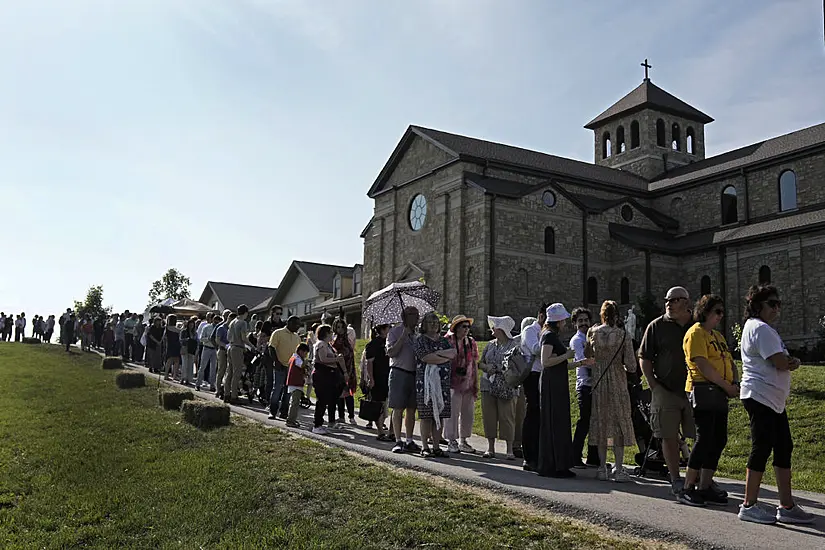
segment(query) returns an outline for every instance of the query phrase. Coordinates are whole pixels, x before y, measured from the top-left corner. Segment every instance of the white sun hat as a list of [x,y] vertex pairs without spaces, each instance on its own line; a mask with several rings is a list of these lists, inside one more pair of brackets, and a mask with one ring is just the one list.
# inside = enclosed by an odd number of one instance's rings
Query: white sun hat
[[508,316],[498,317],[488,316],[488,324],[491,330],[500,329],[509,336],[512,335],[512,332],[515,326],[515,322],[512,317]]
[[564,320],[570,318],[570,313],[566,309],[564,305],[560,303],[554,303],[549,306],[546,310],[546,316],[548,322],[556,322]]

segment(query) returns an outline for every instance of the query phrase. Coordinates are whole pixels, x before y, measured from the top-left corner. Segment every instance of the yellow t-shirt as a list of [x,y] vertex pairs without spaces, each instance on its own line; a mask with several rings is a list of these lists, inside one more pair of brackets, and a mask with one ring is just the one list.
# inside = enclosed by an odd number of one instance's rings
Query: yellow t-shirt
[[302,342],[299,335],[290,331],[285,327],[273,332],[269,341],[269,345],[275,349],[278,362],[285,367],[287,367],[292,356],[296,351],[297,346]]
[[691,392],[694,382],[703,382],[707,381],[692,358],[703,357],[707,359],[716,371],[722,375],[727,382],[734,382],[734,369],[732,359],[724,338],[717,330],[710,332],[702,328],[701,324],[696,323],[687,332],[683,341],[683,349],[688,367],[688,375],[685,390]]

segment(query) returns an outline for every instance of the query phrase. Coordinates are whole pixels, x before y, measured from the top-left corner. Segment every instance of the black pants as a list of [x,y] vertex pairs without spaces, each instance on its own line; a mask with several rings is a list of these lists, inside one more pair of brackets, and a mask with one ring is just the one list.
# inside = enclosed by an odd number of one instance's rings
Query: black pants
[[338,416],[339,420],[343,421],[345,417],[345,407],[349,418],[354,418],[354,397],[350,395],[343,398],[339,398],[337,404],[338,412]]
[[526,405],[522,431],[522,447],[524,460],[531,465],[535,466],[538,461],[538,444],[540,424],[540,402],[539,389],[540,373],[536,372],[531,372],[523,385],[525,392]]
[[130,360],[134,338],[134,335],[127,332],[124,336],[123,360],[127,362]]
[[24,333],[22,329],[16,328],[15,331],[15,342],[19,342],[22,341],[22,340]]
[[744,399],[742,402],[749,416],[752,442],[752,448],[747,465],[748,469],[758,472],[764,472],[771,452],[773,452],[773,467],[790,469],[793,447],[793,443],[786,410],[781,413],[777,413],[769,407],[752,399]]
[[694,409],[693,413],[696,429],[696,439],[688,463],[688,468],[699,470],[703,469],[716,470],[722,453],[727,443],[728,431],[728,410],[711,411]]
[[[577,422],[573,442],[574,463],[579,463],[582,457],[585,441],[589,431],[592,409],[592,388],[589,386],[581,386],[577,391],[577,398],[580,416]],[[592,464],[600,464],[598,453],[598,447],[594,445],[588,445],[587,463]]]
[[314,426],[318,427],[322,426],[324,422],[323,417],[327,411],[330,424],[335,421],[335,409],[340,392],[338,388],[338,379],[333,369],[321,365],[316,363],[313,375],[313,384],[316,394],[316,401],[314,415]]

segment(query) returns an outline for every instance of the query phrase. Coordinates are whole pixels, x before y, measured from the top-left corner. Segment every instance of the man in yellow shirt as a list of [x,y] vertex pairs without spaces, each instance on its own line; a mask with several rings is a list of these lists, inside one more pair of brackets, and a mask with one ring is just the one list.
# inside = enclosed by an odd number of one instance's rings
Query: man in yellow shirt
[[300,327],[300,319],[296,316],[290,316],[287,322],[286,326],[273,332],[269,341],[270,351],[274,359],[272,391],[269,400],[270,415],[268,419],[276,419],[279,415],[279,409],[281,409],[281,418],[286,419],[288,404],[284,402],[285,390],[285,383],[288,370],[289,360],[296,350],[301,341],[298,331]]
[[718,466],[719,459],[727,443],[728,421],[728,399],[739,396],[738,375],[724,338],[716,329],[724,317],[724,304],[721,297],[714,295],[704,295],[696,304],[693,317],[697,322],[687,331],[683,343],[688,369],[686,391],[691,392],[691,399],[697,434],[688,464],[684,488],[677,497],[680,502],[694,506],[727,505],[727,494],[713,483],[713,476]]

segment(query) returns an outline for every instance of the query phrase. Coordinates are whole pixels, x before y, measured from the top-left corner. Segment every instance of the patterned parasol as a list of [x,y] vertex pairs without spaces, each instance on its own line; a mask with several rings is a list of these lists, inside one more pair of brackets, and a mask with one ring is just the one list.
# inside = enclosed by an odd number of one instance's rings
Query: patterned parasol
[[421,315],[434,310],[440,300],[440,294],[420,281],[400,283],[393,283],[369,296],[366,302],[363,316],[372,326],[384,324],[393,324],[401,322],[403,309],[411,306],[417,308]]

